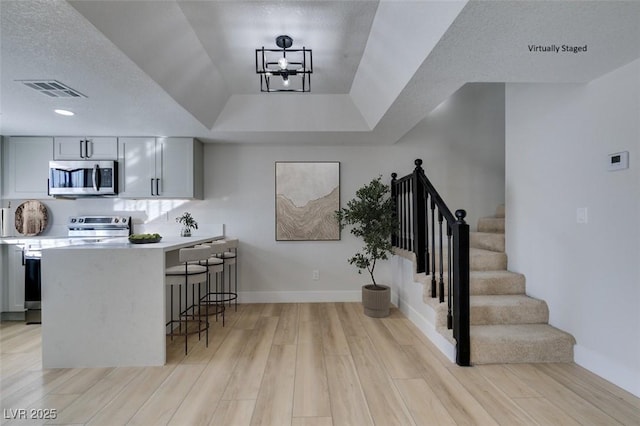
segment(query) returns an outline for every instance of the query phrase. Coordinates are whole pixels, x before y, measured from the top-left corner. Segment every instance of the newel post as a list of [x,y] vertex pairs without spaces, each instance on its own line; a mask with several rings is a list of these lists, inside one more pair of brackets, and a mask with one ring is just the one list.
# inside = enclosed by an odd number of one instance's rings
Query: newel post
[[461,366],[470,366],[470,316],[469,267],[470,263],[469,248],[469,226],[465,221],[466,211],[461,209],[455,212],[456,220],[454,228],[453,266],[454,264],[453,299],[454,310],[453,317],[453,333],[457,343],[456,352],[456,363]]
[[425,189],[422,178],[424,175],[424,171],[421,166],[423,162],[420,158],[414,161],[415,167],[412,178],[413,225],[414,252],[416,256],[417,265],[415,270],[419,273],[424,272],[428,274],[427,267],[427,253],[426,246],[427,242],[426,233],[426,202]]

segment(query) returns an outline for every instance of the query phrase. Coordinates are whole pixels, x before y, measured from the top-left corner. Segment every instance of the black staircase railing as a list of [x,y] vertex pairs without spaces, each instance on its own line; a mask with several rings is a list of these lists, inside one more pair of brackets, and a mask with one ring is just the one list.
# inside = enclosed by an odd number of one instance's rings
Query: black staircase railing
[[[469,225],[465,222],[466,210],[457,210],[454,216],[424,173],[421,159],[416,159],[414,172],[397,180],[397,173],[392,174],[391,193],[399,220],[399,227],[392,239],[393,246],[416,253],[417,273],[423,272],[431,277],[431,297],[439,297],[439,302],[444,303],[446,293],[447,308],[447,327],[453,330],[453,336],[456,341],[456,364],[463,366],[470,366],[470,350],[469,253]],[[443,244],[446,237],[447,245]]]

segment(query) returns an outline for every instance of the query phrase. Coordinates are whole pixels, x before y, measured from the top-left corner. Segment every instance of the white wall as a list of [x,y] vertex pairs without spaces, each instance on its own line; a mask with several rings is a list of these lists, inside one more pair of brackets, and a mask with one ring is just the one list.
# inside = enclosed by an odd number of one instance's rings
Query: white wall
[[[640,221],[640,171],[638,154],[640,146],[640,59],[585,85],[507,84],[506,89],[506,163],[507,249],[510,269],[526,274],[528,294],[546,300],[549,305],[551,324],[571,333],[576,337],[575,358],[577,363],[640,396]],[[628,150],[630,169],[612,172],[606,170],[608,154]],[[588,224],[576,224],[576,208],[588,207]]]
[[[50,212],[50,225],[43,235],[54,236],[66,235],[66,220],[68,216],[82,214],[127,214],[134,218],[134,232],[179,233],[179,227],[173,219],[184,211],[189,209],[201,226],[197,232],[203,232],[209,224],[225,223],[227,235],[240,237],[239,282],[243,301],[285,301],[360,300],[360,286],[368,282],[366,275],[358,275],[357,270],[345,261],[362,246],[348,231],[343,232],[341,242],[275,242],[275,161],[341,161],[341,204],[352,198],[359,187],[381,174],[388,183],[392,171],[402,176],[411,172],[415,158],[422,158],[428,175],[452,209],[465,208],[469,213],[469,223],[474,228],[478,217],[492,214],[496,206],[504,201],[504,84],[476,84],[465,86],[393,146],[286,146],[234,144],[205,144],[205,201],[165,200],[124,200],[105,198],[94,200],[43,200]],[[378,281],[391,283],[392,278],[391,261],[379,266]],[[312,270],[320,270],[320,280],[312,280]],[[16,206],[22,200],[14,200]]]
[[[218,144],[205,146],[205,200],[182,207],[191,209],[195,217],[205,218],[209,222],[225,223],[228,235],[238,236],[241,242],[240,281],[245,301],[268,300],[360,300],[359,286],[368,282],[365,275],[358,275],[356,269],[345,260],[359,249],[361,243],[344,230],[341,242],[275,242],[274,195],[276,161],[341,161],[341,204],[352,198],[358,188],[380,174],[388,181],[395,170],[401,176],[412,171],[414,158],[422,158],[428,175],[452,209],[464,207],[469,210],[470,223],[473,228],[478,217],[492,214],[498,204],[504,201],[504,86],[499,84],[466,85],[444,105],[423,121],[393,146],[269,146]],[[379,282],[391,282],[391,268],[389,262],[380,265]],[[320,280],[312,281],[313,269],[320,270]]]

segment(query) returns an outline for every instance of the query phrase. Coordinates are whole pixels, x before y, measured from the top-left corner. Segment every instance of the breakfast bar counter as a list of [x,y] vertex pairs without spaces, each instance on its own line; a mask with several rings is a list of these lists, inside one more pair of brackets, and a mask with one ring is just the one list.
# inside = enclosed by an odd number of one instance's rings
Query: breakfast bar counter
[[166,321],[165,268],[177,263],[179,249],[222,238],[223,234],[187,237],[165,237],[159,243],[145,244],[130,244],[126,238],[114,238],[95,243],[52,248],[42,251],[42,334],[43,368],[145,366],[160,366],[165,364],[166,356],[165,325]]

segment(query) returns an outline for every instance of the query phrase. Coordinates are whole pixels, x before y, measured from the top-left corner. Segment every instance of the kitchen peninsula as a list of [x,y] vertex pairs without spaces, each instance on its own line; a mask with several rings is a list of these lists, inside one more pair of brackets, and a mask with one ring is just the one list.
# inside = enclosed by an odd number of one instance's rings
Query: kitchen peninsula
[[42,334],[43,368],[104,367],[135,366],[160,366],[166,363],[165,315],[166,303],[164,273],[166,267],[177,264],[179,249],[223,238],[222,226],[219,232],[204,236],[182,237],[166,237],[154,244],[131,244],[126,237],[110,239],[94,243],[44,249],[42,255]]

